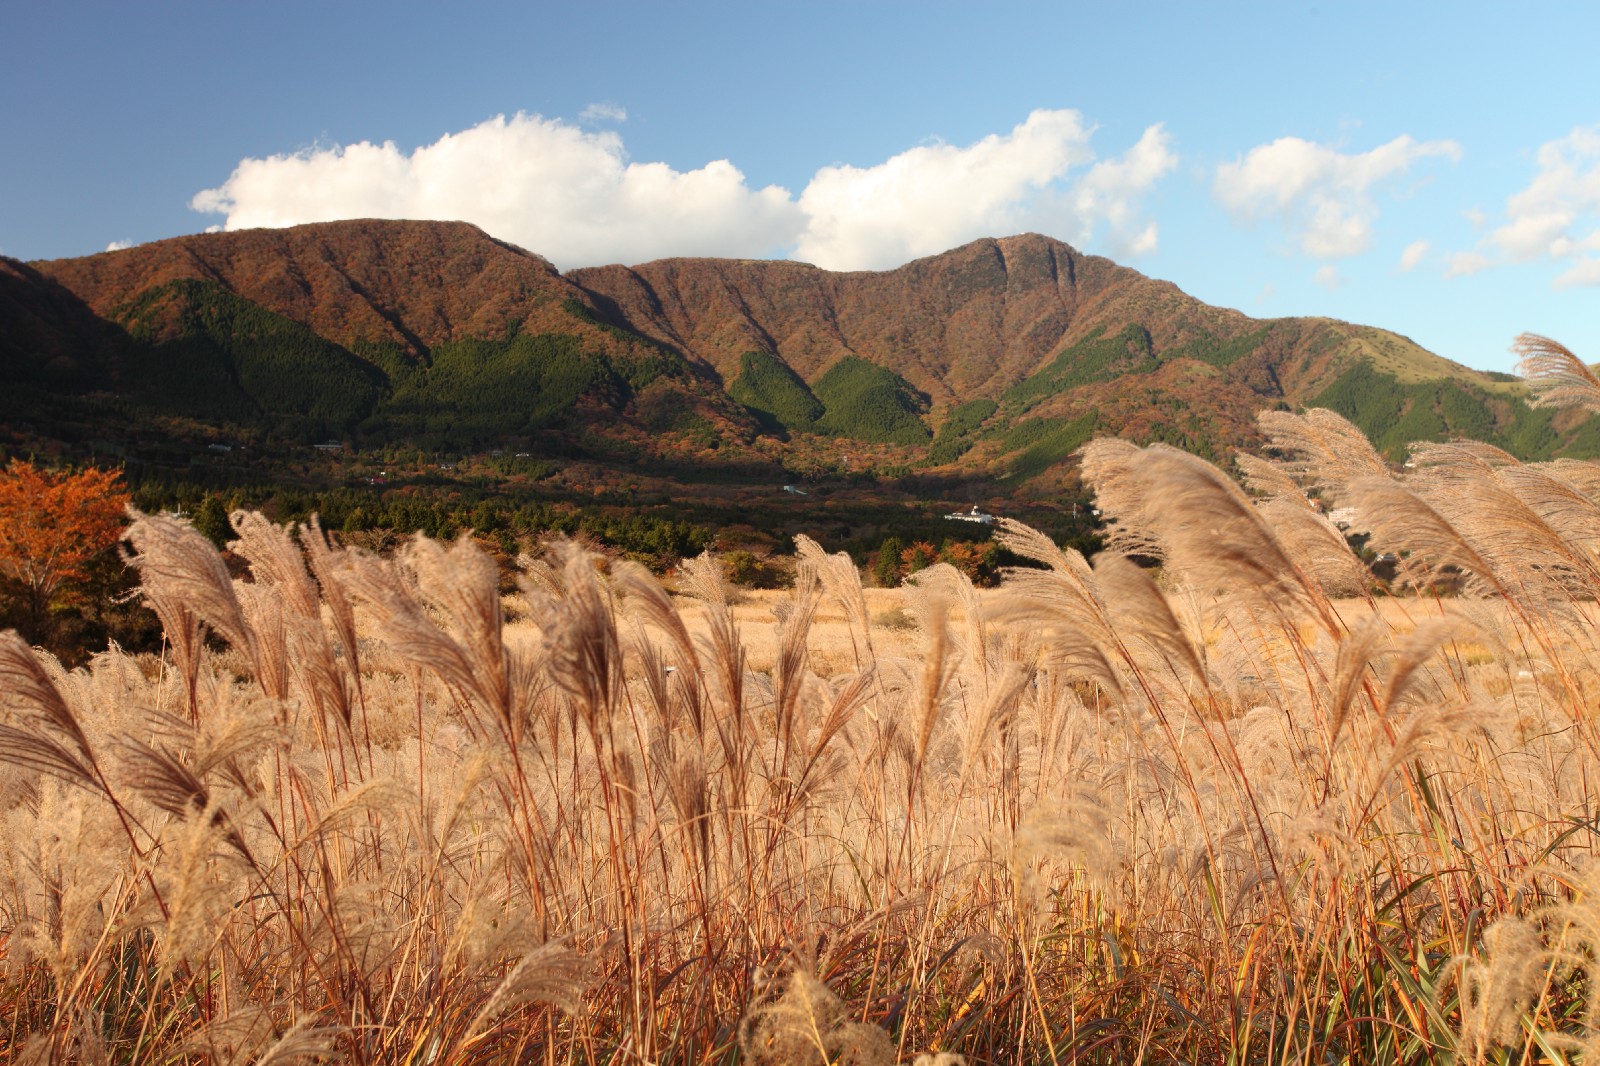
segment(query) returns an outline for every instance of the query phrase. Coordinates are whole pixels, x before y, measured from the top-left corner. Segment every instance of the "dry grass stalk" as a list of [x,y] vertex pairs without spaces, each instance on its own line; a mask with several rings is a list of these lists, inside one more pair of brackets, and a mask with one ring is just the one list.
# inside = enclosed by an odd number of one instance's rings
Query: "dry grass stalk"
[[[1393,471],[1332,414],[1266,418],[1279,458],[1242,464],[1267,501],[1255,503],[1212,466],[1166,449],[1097,443],[1088,462],[1121,546],[1161,558],[1160,577],[1120,552],[1089,561],[1012,522],[999,538],[1030,561],[993,594],[935,567],[903,601],[917,619],[915,654],[892,653],[848,561],[803,541],[798,585],[774,607],[771,668],[752,669],[746,630],[710,556],[684,566],[690,609],[634,566],[603,573],[572,545],[529,567],[524,587],[537,638],[508,635],[493,565],[469,542],[416,541],[390,560],[354,553],[243,513],[233,519],[253,572],[236,586],[209,545],[180,524],[138,516],[132,536],[149,597],[172,627],[170,658],[184,685],[163,684],[163,668],[112,651],[69,676],[12,637],[0,637],[1,987],[13,1024],[0,1030],[0,1055],[74,1061],[422,1061],[895,1062],[1100,1061],[1421,1062],[1582,1051],[1598,1041],[1595,965],[1594,707],[1600,702],[1593,522],[1600,479],[1569,463],[1528,466],[1481,446],[1424,448],[1410,473]],[[1416,580],[1470,578],[1448,596],[1329,598],[1359,575],[1349,550],[1307,503],[1306,493],[1354,502],[1385,548],[1408,556]],[[849,652],[822,648],[818,617],[843,611]],[[207,653],[202,626],[233,647]]]

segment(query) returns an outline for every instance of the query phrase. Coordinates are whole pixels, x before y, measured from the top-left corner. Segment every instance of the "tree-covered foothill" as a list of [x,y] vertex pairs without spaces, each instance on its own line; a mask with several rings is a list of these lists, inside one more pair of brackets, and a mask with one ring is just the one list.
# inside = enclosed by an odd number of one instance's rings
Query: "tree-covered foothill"
[[978,431],[998,409],[998,404],[992,399],[980,398],[953,407],[947,412],[937,431],[926,455],[927,464],[937,466],[953,462],[973,447],[978,438]]
[[1045,398],[1085,384],[1108,379],[1119,374],[1147,372],[1158,366],[1149,330],[1138,324],[1129,324],[1112,337],[1105,337],[1103,328],[1097,328],[1078,342],[1063,350],[1044,368],[1008,389],[1001,398],[1002,405],[1010,409],[1025,410]]
[[114,313],[134,341],[128,380],[138,403],[229,423],[269,424],[285,437],[308,440],[337,435],[371,413],[385,389],[384,372],[300,324],[233,294],[216,283],[185,278],[151,289]]
[[1600,458],[1600,417],[1590,415],[1565,437],[1555,429],[1554,411],[1530,407],[1520,398],[1500,396],[1451,379],[1404,383],[1362,361],[1353,365],[1306,405],[1329,408],[1349,419],[1372,439],[1374,446],[1394,460],[1403,458],[1410,442],[1468,438],[1494,444],[1530,462],[1557,457]]
[[831,366],[812,386],[812,391],[824,406],[824,413],[816,424],[816,430],[824,434],[872,443],[917,444],[925,442],[932,436],[920,416],[927,408],[927,400],[906,380],[892,371],[855,356],[847,355]]
[[739,374],[728,387],[728,393],[734,399],[762,417],[763,426],[770,430],[811,431],[824,411],[823,405],[799,376],[780,357],[764,351],[749,351],[741,356]]

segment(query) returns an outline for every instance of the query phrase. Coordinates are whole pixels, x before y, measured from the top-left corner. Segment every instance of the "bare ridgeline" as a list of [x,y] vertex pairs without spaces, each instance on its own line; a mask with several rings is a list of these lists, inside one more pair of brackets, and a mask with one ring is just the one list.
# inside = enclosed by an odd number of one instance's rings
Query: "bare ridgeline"
[[[980,595],[951,567],[933,567],[907,595],[922,641],[915,659],[880,656],[855,567],[802,539],[798,584],[776,612],[778,653],[769,673],[751,672],[714,559],[689,562],[682,579],[710,623],[696,636],[655,578],[624,563],[605,575],[573,547],[525,564],[522,592],[537,638],[507,641],[495,565],[471,544],[417,540],[389,560],[329,545],[315,525],[296,534],[248,513],[233,516],[252,579],[231,581],[214,549],[187,525],[141,515],[129,531],[146,596],[165,624],[170,653],[160,662],[113,652],[68,675],[9,635],[0,639],[3,996],[0,1054],[14,1061],[141,1062],[855,1062],[1398,1062],[1552,1058],[1600,1043],[1593,970],[1600,947],[1596,821],[1600,466],[1574,462],[1527,464],[1479,443],[1423,444],[1399,474],[1336,415],[1263,415],[1274,458],[1242,461],[1250,496],[1218,468],[1170,448],[1095,441],[1083,465],[1112,524],[1112,550],[1091,563],[1012,522],[998,535],[1042,568],[1012,572],[1002,593]],[[1403,583],[1446,593],[1373,599],[1368,571],[1307,495],[1353,511],[1375,549],[1400,555]],[[1523,354],[1549,399],[1595,403],[1600,383],[1557,345],[1526,337]],[[808,669],[808,625],[826,600],[850,618],[853,667],[825,679]],[[1124,553],[1160,560],[1159,578]]]

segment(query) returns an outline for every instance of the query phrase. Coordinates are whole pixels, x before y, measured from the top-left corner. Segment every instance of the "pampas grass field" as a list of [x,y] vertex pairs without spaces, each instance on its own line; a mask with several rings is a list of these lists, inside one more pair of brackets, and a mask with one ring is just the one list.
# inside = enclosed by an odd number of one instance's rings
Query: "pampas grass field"
[[[241,511],[232,518],[249,576],[233,581],[212,546],[182,522],[136,515],[127,542],[168,641],[161,659],[108,652],[70,674],[10,634],[0,639],[0,1056],[16,1062],[147,1063],[1355,1063],[1580,1061],[1600,1044],[1600,745],[1595,708],[1600,694],[1600,466],[1569,462],[1528,464],[1476,443],[1422,445],[1398,472],[1336,415],[1263,415],[1270,456],[1241,460],[1245,483],[1187,453],[1102,439],[1085,449],[1083,470],[1110,521],[1108,551],[1091,562],[1014,523],[997,535],[1033,564],[981,593],[949,566],[922,572],[911,589],[864,592],[854,565],[801,538],[794,589],[735,606],[711,557],[685,563],[674,595],[640,567],[597,562],[572,545],[524,562],[510,624],[495,564],[472,544],[417,540],[385,559]],[[1373,597],[1370,575],[1307,495],[1353,509],[1375,548],[1402,555],[1396,596]]]

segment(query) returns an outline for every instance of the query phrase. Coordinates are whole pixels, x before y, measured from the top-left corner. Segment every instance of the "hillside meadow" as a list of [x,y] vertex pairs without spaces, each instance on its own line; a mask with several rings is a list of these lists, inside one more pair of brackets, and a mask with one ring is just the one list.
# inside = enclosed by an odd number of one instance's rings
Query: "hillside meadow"
[[[1012,521],[996,535],[1029,565],[982,591],[949,566],[931,566],[904,590],[865,590],[851,561],[801,537],[795,586],[781,593],[734,593],[711,555],[684,563],[670,592],[645,569],[562,545],[520,564],[520,593],[503,601],[497,565],[471,542],[416,538],[384,557],[242,511],[231,517],[247,576],[232,580],[214,546],[184,522],[139,514],[126,535],[144,595],[166,630],[163,656],[107,652],[69,673],[10,634],[0,638],[0,1003],[0,1056],[21,1063],[967,1063],[1580,1061],[1599,1041],[1597,867],[1600,467],[1571,461],[1530,464],[1472,442],[1418,446],[1400,471],[1336,414],[1263,414],[1272,458],[1243,457],[1243,480],[1176,449],[1099,439],[1083,451],[1083,472],[1108,520],[1108,551],[1091,561]],[[1375,595],[1369,571],[1306,493],[1353,510],[1372,547],[1402,556],[1392,595]]]

